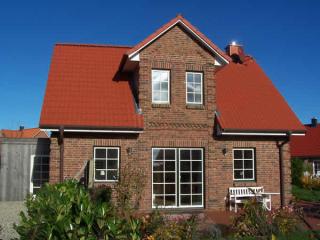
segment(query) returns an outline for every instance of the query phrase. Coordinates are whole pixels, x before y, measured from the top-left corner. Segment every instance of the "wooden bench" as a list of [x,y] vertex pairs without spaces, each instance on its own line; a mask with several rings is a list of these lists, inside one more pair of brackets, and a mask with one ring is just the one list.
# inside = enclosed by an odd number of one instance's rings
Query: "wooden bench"
[[235,212],[237,212],[238,204],[243,203],[249,198],[251,198],[257,196],[261,197],[264,192],[264,188],[262,187],[230,187],[229,190],[229,207],[231,212],[232,210],[232,203],[234,204]]

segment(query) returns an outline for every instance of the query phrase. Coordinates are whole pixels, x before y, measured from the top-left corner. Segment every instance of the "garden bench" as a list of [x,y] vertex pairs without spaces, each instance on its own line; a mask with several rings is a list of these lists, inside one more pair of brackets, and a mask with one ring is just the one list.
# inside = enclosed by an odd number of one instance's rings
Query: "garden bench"
[[[261,197],[264,192],[264,188],[262,187],[230,187],[229,190],[229,207],[231,212],[232,210],[232,202],[234,205],[235,212],[237,212],[238,204],[243,203],[249,198],[256,197],[256,196]],[[267,199],[264,201],[268,201]],[[263,202],[264,204],[265,206],[265,202]]]

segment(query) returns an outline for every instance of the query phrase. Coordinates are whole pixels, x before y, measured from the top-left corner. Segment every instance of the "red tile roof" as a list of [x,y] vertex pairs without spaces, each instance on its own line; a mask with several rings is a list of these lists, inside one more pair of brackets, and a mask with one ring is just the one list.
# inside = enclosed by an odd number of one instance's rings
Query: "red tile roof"
[[291,155],[294,157],[316,157],[320,158],[320,125],[319,123],[316,127],[312,127],[307,125],[306,126],[307,131],[305,136],[293,136],[291,139],[290,145],[291,149]]
[[12,130],[4,129],[0,131],[0,137],[2,134],[2,137],[7,138],[48,138],[48,136],[45,132],[38,128],[29,128],[31,129],[16,130]]
[[145,39],[132,48],[127,51],[127,55],[130,55],[135,52],[147,45],[150,41],[152,41],[157,38],[158,35],[165,31],[169,29],[180,21],[181,22],[188,28],[193,32],[196,34],[208,45],[217,53],[222,57],[228,61],[231,61],[231,58],[223,51],[218,47],[209,39],[203,34],[194,26],[188,21],[180,15],[178,15],[178,16],[167,23],[161,27],[156,31],[150,35]]
[[223,130],[228,131],[281,132],[286,131],[303,132],[305,129],[285,100],[277,90],[271,81],[256,62],[248,56],[243,64],[239,64],[231,63],[223,67],[216,73],[216,94],[218,114],[217,118]]
[[40,127],[47,128],[54,128],[62,125],[66,128],[90,128],[103,129],[107,128],[120,129],[139,129],[143,128],[143,116],[136,113],[135,104],[127,76],[117,72],[123,55],[128,51],[128,47],[93,45],[57,44],[54,49],[47,85],[45,96],[40,119]]

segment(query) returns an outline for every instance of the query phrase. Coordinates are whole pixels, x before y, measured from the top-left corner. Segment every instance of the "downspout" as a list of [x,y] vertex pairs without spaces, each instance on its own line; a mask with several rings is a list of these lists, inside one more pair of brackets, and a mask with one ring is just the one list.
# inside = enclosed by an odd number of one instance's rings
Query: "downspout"
[[279,150],[279,157],[280,183],[280,194],[281,208],[285,206],[285,169],[283,147],[286,144],[290,141],[291,132],[288,132],[287,135],[288,138],[282,142],[280,144],[277,140],[277,146]]
[[60,178],[60,182],[63,182],[64,178],[64,127],[62,126],[60,126],[59,131],[58,143],[60,147]]

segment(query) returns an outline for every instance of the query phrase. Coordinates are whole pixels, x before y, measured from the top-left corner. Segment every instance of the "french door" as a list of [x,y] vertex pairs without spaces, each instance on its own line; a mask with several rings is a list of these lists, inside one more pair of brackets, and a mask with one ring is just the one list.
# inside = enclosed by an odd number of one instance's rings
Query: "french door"
[[186,207],[203,207],[203,148],[152,148],[152,207],[162,207],[166,208],[179,207],[183,208]]

